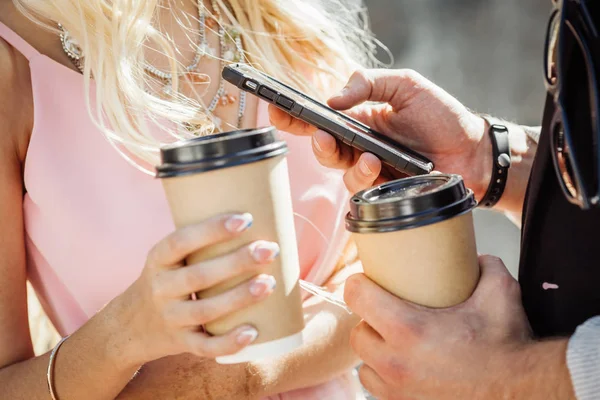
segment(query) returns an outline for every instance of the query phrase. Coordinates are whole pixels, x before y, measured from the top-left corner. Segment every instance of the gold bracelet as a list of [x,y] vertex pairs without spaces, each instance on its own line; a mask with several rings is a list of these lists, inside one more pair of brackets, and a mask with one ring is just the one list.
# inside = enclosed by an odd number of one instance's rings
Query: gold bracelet
[[50,395],[52,400],[58,400],[54,386],[54,369],[56,361],[56,357],[59,350],[63,343],[67,340],[69,336],[65,336],[67,337],[62,338],[54,348],[51,353],[49,360],[48,368],[47,373],[47,382]]

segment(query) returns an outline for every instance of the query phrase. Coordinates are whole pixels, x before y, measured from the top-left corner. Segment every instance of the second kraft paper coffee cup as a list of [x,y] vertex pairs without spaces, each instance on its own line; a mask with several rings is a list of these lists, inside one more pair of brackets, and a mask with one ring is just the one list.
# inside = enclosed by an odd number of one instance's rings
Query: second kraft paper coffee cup
[[[304,323],[299,284],[299,263],[286,156],[287,144],[278,138],[274,127],[252,130],[242,130],[180,142],[161,149],[162,164],[157,169],[157,176],[161,179],[176,227],[195,224],[217,215],[227,213],[251,213],[254,219],[253,227],[234,240],[210,246],[192,255],[186,260],[189,265],[232,252],[257,240],[276,241],[280,247],[280,256],[270,265],[265,268],[264,273],[274,276],[277,283],[274,293],[264,301],[228,315],[206,325],[207,331],[212,334],[221,335],[240,325],[249,324],[257,328],[259,335],[256,341],[237,354],[217,358],[217,362],[224,364],[254,361],[279,355],[292,351],[303,344],[302,332]],[[254,276],[245,275],[196,294],[201,298],[215,296]]]
[[461,176],[438,174],[401,179],[357,193],[350,200],[350,211],[346,218],[346,228],[353,233],[365,274],[379,285],[396,296],[414,303],[433,308],[444,308],[454,306],[468,299],[475,289],[480,275],[472,215],[476,202],[472,192],[466,189]]

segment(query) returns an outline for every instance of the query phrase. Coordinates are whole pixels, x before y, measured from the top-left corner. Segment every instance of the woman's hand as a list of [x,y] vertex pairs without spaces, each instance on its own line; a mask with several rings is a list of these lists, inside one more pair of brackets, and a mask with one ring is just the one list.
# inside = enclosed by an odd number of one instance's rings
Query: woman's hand
[[[253,218],[248,214],[217,216],[197,225],[179,229],[156,245],[149,254],[146,265],[140,277],[118,300],[119,321],[131,343],[128,349],[124,350],[129,360],[134,359],[141,364],[170,355],[186,353],[209,358],[236,353],[256,339],[258,333],[253,326],[241,326],[222,336],[213,337],[201,331],[200,326],[225,315],[263,300],[271,294],[276,284],[273,276],[259,275],[262,269],[276,258],[279,252],[278,244],[270,242],[256,242],[243,247],[232,253],[193,265],[183,266],[183,261],[192,253],[211,245],[233,239],[250,227]],[[258,276],[219,295],[205,299],[191,300],[190,295],[240,275],[255,272]]]
[[[368,70],[355,72],[341,93],[328,101],[333,109],[341,110],[387,136],[430,158],[439,172],[461,174],[469,187],[480,197],[486,192],[491,170],[491,145],[484,134],[486,122],[481,118],[472,113],[452,96],[417,73],[409,70]],[[288,115],[275,107],[270,107],[271,122],[279,129],[298,135],[312,135],[314,153],[323,166],[346,170],[345,182],[350,192],[357,192],[383,180],[398,177],[394,172],[382,168],[381,162],[374,155],[357,151],[339,143],[332,136]],[[362,104],[368,101],[380,104]]]

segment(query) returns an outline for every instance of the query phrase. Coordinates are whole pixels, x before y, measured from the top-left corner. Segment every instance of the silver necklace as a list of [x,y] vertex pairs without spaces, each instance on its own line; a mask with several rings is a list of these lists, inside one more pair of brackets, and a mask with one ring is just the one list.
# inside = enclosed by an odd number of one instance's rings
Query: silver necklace
[[[220,49],[218,56],[221,70],[229,63],[241,62],[244,52],[241,36],[237,30],[225,28],[222,20],[222,16],[216,2],[212,0],[211,4],[217,19],[207,15],[205,7],[201,0],[198,3],[198,15],[200,24],[199,33],[199,43],[197,47],[195,56],[191,64],[187,66],[183,72],[178,72],[178,77],[186,77],[195,83],[208,83],[205,75],[197,73],[198,64],[205,55],[215,57],[215,50],[211,48],[207,40],[206,29],[207,24],[213,30],[218,27],[218,33]],[[60,38],[63,50],[79,71],[84,72],[84,55],[82,49],[65,28],[59,22]],[[218,106],[228,106],[233,104],[238,100],[235,95],[227,93],[224,79],[220,76],[219,86],[215,95],[206,109],[210,114],[213,122],[220,131],[223,127],[221,119],[213,115]],[[173,74],[163,71],[147,63],[143,69],[150,75],[160,80],[163,85],[162,92],[166,95],[171,95]],[[237,128],[241,127],[246,105],[246,92],[240,91],[237,121]],[[190,131],[195,127],[189,126]]]

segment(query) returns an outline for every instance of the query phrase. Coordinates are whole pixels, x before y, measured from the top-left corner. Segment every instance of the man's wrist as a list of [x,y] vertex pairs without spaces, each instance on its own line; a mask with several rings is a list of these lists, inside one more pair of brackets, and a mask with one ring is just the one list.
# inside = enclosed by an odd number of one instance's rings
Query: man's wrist
[[492,166],[493,150],[490,135],[488,134],[490,127],[489,123],[485,119],[480,116],[476,116],[480,121],[478,125],[481,132],[481,139],[479,142],[475,151],[476,168],[474,168],[474,174],[470,187],[474,192],[477,201],[480,201],[484,196],[489,186],[492,174]]
[[533,342],[522,347],[517,351],[508,354],[504,367],[508,374],[505,384],[509,391],[504,391],[504,398],[535,400],[576,400],[566,360],[568,339],[556,339],[545,341]]
[[[507,183],[503,194],[496,206],[497,209],[512,212],[521,212],[522,206],[533,161],[537,147],[537,143],[528,132],[525,127],[507,122],[500,122],[508,128],[509,140],[511,155],[511,166],[509,170]],[[475,170],[470,187],[474,192],[477,200],[480,201],[489,187],[492,175],[493,161],[493,153],[491,139],[489,134],[490,124],[483,118],[478,116],[482,121],[483,134],[475,152],[474,160]],[[533,128],[528,128],[533,132],[538,132]]]

